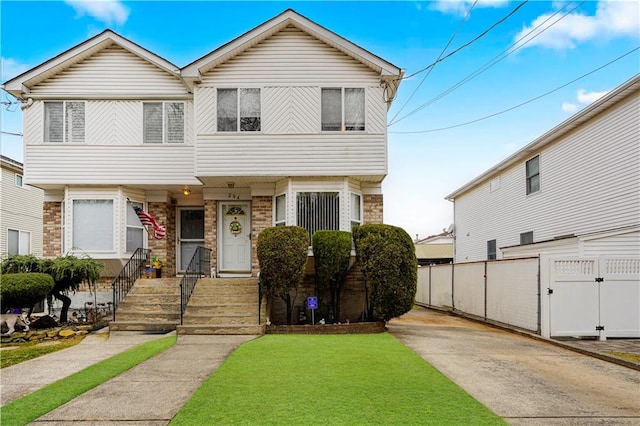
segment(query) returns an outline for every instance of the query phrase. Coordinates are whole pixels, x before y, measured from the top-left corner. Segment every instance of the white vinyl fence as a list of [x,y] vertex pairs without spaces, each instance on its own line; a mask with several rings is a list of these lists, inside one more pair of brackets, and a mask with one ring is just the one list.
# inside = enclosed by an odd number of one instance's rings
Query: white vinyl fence
[[426,306],[450,310],[540,333],[539,258],[528,258],[462,263],[443,265],[423,266],[418,269],[418,287],[416,295],[416,303]]

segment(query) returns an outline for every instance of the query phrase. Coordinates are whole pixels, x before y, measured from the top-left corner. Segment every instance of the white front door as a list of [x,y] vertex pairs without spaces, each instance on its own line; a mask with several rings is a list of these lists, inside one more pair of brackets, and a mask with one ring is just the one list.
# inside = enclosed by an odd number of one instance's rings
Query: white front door
[[221,274],[251,274],[251,219],[250,202],[236,201],[238,202],[219,202],[219,220],[220,228],[218,232],[220,236],[219,252],[220,270]]

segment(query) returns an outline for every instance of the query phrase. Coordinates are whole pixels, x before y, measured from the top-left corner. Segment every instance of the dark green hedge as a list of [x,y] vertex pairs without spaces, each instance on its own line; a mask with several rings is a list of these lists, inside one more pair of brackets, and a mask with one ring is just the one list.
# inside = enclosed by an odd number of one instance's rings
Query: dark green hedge
[[[309,239],[307,231],[303,227],[292,226],[268,227],[258,235],[257,254],[260,266],[260,281],[263,294],[270,297],[281,297],[287,304],[287,322],[291,325],[291,317],[298,286],[302,279],[308,254]],[[292,295],[294,289],[296,294]]]
[[409,311],[414,303],[417,286],[417,263],[414,246],[410,236],[401,228],[389,225],[373,224],[354,227],[353,232],[357,255],[370,293],[369,304],[369,314],[376,320],[388,321]]
[[15,274],[2,274],[0,281],[0,303],[3,309],[8,308],[30,308],[48,296],[54,287],[54,283],[53,279],[50,275],[42,273],[17,273]]
[[312,237],[316,276],[318,285],[318,297],[328,292],[330,296],[335,318],[340,318],[340,301],[342,288],[346,279],[350,266],[350,261],[352,242],[352,237],[351,232],[330,230],[322,230],[314,233]]

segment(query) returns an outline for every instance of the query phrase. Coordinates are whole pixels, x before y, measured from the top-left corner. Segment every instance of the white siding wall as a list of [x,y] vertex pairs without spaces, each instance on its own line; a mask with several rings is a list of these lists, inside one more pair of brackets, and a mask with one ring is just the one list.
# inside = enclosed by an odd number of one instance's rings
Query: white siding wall
[[[456,262],[486,259],[486,245],[488,240],[497,239],[497,247],[518,245],[520,233],[533,231],[534,241],[542,241],[569,234],[579,235],[640,224],[640,131],[640,96],[636,93],[570,133],[557,142],[544,148],[540,153],[540,191],[527,196],[525,192],[525,160],[501,174],[501,188],[491,193],[489,189],[489,180],[455,199]],[[498,258],[502,257],[498,249]]]
[[[386,109],[378,75],[361,63],[297,29],[289,27],[237,57],[215,68],[204,76],[201,84],[195,91],[196,113],[196,176],[202,176],[305,176],[386,175]],[[262,132],[216,133],[216,91],[217,87],[255,87],[261,89],[262,99],[261,104]],[[322,87],[362,87],[366,89],[366,132],[320,132],[320,99]]]
[[600,238],[590,239],[585,239],[582,243],[582,250],[580,255],[586,257],[599,256],[608,256],[631,257],[640,258],[640,231],[634,229],[633,231],[623,232],[616,235],[612,235]]
[[44,96],[59,96],[67,98],[76,96],[80,98],[84,96],[111,98],[151,95],[176,96],[187,96],[188,92],[185,86],[178,77],[169,73],[116,45],[112,45],[87,59],[72,66],[57,75],[34,86],[31,91],[31,95],[35,97]]
[[7,254],[7,245],[8,229],[23,231],[27,231],[31,233],[30,243],[31,253],[37,256],[42,256],[43,207],[43,190],[27,185],[21,187],[15,186],[15,178],[16,172],[2,167],[1,173],[0,190],[0,258]]

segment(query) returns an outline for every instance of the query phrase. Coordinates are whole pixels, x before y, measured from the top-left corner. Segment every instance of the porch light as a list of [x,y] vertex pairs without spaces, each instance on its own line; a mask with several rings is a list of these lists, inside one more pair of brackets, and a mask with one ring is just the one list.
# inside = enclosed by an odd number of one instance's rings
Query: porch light
[[191,192],[190,188],[186,185],[185,185],[182,190],[182,193],[186,196],[190,195],[191,193]]

